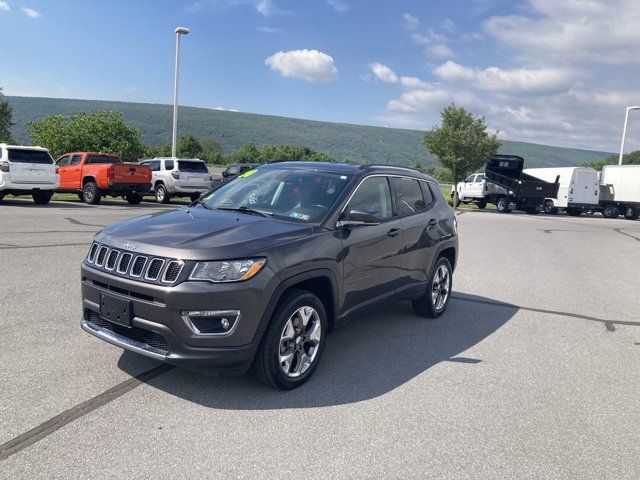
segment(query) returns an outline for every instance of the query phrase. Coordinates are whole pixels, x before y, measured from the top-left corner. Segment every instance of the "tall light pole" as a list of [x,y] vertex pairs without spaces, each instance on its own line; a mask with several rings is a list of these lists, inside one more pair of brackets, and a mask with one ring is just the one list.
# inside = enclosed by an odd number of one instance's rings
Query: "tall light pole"
[[622,137],[621,147],[620,151],[619,160],[619,165],[622,165],[623,159],[624,147],[626,136],[628,122],[629,112],[632,110],[639,110],[640,106],[630,106],[626,108],[625,120]]
[[189,29],[184,27],[179,27],[174,30],[176,34],[176,46],[175,67],[174,90],[173,124],[172,145],[172,157],[176,159],[177,137],[177,122],[178,100],[179,72],[180,48],[180,36],[189,34]]

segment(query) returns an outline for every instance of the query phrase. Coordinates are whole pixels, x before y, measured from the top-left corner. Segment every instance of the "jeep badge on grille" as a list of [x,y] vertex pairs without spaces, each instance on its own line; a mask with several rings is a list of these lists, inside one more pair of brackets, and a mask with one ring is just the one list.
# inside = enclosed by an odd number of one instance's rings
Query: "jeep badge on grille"
[[128,241],[127,241],[123,243],[123,248],[130,250],[135,250],[138,248],[138,244],[134,242]]

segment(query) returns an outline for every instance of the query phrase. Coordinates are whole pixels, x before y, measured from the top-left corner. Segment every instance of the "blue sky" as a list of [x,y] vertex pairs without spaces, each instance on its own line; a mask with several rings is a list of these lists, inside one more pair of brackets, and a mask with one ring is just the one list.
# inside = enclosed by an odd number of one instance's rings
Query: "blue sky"
[[[503,138],[567,146],[613,150],[618,148],[625,105],[640,103],[639,75],[640,13],[636,0],[469,0],[465,1],[291,0],[91,0],[0,0],[0,84],[8,95],[44,96],[166,103],[172,102],[174,46],[173,27],[181,25],[191,28],[191,34],[183,40],[180,104],[341,122],[424,129],[437,124],[441,107],[453,101],[487,117],[489,127],[500,131]],[[629,149],[640,145],[640,119],[631,120]]]

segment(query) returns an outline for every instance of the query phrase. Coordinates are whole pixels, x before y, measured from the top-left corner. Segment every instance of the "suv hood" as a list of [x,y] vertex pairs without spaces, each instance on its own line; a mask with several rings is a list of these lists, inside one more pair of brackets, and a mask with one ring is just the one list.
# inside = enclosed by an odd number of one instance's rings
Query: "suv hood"
[[[292,239],[310,235],[313,229],[310,225],[278,220],[249,214],[218,210],[208,210],[201,208],[185,208],[175,211],[138,217],[119,222],[107,227],[96,236],[96,241],[115,247],[151,255],[191,260],[208,260],[246,258],[259,252],[272,245]],[[124,247],[126,241],[128,245]]]

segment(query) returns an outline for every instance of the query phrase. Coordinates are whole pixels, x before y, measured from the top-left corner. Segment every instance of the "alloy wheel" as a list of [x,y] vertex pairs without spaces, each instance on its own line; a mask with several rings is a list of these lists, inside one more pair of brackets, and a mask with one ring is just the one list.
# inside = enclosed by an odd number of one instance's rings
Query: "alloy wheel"
[[446,265],[440,265],[436,271],[433,278],[431,295],[434,308],[438,311],[443,309],[447,302],[450,290],[450,273]]
[[312,306],[302,306],[294,311],[285,324],[281,333],[278,353],[279,365],[285,375],[292,378],[298,377],[304,374],[313,363],[318,353],[322,336],[322,329],[319,314]]

